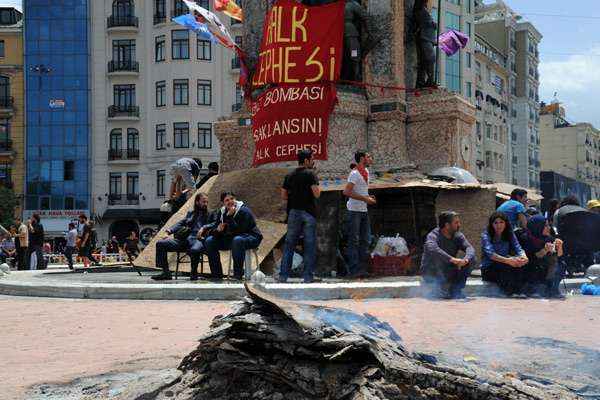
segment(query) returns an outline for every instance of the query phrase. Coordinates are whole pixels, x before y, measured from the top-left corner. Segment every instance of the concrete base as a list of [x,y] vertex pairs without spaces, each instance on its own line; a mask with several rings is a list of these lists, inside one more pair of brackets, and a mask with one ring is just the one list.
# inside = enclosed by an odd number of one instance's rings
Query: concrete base
[[[203,281],[191,283],[185,277],[179,280],[166,283],[153,283],[146,272],[142,278],[133,272],[122,272],[131,283],[90,282],[88,276],[105,274],[104,273],[70,274],[68,270],[54,269],[52,277],[42,276],[49,271],[33,271],[15,272],[0,279],[0,295],[44,297],[90,299],[164,300],[195,300],[226,301],[237,300],[246,295],[242,283],[228,283],[216,284]],[[353,281],[332,280],[321,283],[306,284],[302,283],[266,283],[268,291],[282,298],[301,301],[317,301],[347,299],[361,300],[380,298],[410,298],[422,296],[422,290],[418,277],[400,277],[393,280]],[[478,279],[470,279],[465,292],[469,296],[488,296],[495,293],[491,286]],[[576,290],[588,279],[570,279],[566,281],[567,291]],[[77,280],[64,278],[67,276],[80,275]]]

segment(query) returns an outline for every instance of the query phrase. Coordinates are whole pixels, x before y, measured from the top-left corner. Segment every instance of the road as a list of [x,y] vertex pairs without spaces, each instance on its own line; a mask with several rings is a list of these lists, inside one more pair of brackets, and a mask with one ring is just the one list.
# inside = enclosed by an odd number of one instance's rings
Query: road
[[[2,320],[0,327],[0,400],[24,399],[32,384],[69,382],[77,378],[108,373],[175,368],[182,357],[194,348],[197,340],[206,331],[213,317],[228,312],[231,302],[162,301],[78,300],[12,297],[0,296],[0,313]],[[351,309],[356,312],[367,312],[390,323],[402,337],[409,349],[434,355],[444,361],[478,364],[506,372],[517,371],[545,378],[557,379],[587,393],[600,392],[592,377],[600,376],[600,299],[592,297],[571,297],[566,301],[526,300],[478,298],[467,301],[431,301],[423,299],[408,299],[328,302],[327,305]]]

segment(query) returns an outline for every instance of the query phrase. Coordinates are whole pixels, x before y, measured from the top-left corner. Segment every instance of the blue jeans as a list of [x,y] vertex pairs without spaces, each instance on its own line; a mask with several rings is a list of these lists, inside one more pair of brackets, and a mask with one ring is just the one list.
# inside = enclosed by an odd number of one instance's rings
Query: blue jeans
[[280,277],[283,282],[288,279],[290,270],[292,265],[294,250],[300,239],[300,235],[303,234],[304,264],[304,282],[312,282],[316,263],[316,218],[309,213],[302,210],[293,209],[289,211],[287,231],[283,256],[281,264]]
[[187,240],[180,240],[173,238],[164,239],[157,242],[156,247],[156,266],[162,269],[164,273],[170,273],[168,263],[168,252],[186,252],[190,255],[191,265],[191,274],[197,274],[199,262],[201,255],[204,250],[204,246],[203,242],[197,239],[195,233],[187,238]]
[[214,278],[223,278],[222,267],[219,250],[231,250],[233,259],[234,277],[241,280],[244,274],[244,262],[246,251],[250,249],[254,249],[258,248],[262,240],[248,234],[243,234],[232,237],[230,236],[212,236],[206,239],[205,244],[206,253],[208,257],[211,273]]
[[368,259],[368,250],[370,242],[371,233],[368,212],[347,211],[347,219],[346,223],[347,235],[347,246],[346,255],[348,266],[348,271],[350,275],[366,272],[366,262]]

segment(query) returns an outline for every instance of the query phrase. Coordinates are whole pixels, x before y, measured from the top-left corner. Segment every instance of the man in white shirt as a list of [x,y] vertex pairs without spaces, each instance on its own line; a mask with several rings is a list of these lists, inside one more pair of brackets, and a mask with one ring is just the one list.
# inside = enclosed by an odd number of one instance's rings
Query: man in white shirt
[[350,172],[344,194],[348,198],[347,207],[347,225],[346,225],[348,241],[346,255],[350,277],[358,277],[366,273],[366,262],[368,259],[368,250],[371,234],[368,213],[368,206],[376,204],[376,198],[369,195],[369,172],[367,168],[371,166],[373,161],[372,156],[365,151],[360,150],[355,153],[356,168]]

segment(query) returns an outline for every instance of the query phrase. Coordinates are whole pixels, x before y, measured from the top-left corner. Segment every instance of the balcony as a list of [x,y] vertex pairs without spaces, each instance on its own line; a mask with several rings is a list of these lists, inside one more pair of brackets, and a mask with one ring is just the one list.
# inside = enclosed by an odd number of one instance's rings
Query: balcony
[[107,27],[109,31],[137,31],[139,26],[139,22],[138,18],[132,15],[124,16],[114,16],[114,15],[107,18]]
[[113,105],[108,108],[108,117],[111,119],[134,120],[138,120],[140,116],[139,106],[125,106],[119,105],[117,106]]
[[139,74],[139,63],[135,61],[129,60],[120,60],[114,61],[115,60],[108,62],[108,73],[111,74],[127,75],[132,74]]
[[154,26],[155,25],[161,24],[166,22],[166,15],[164,14],[154,14],[153,19]]
[[14,98],[12,97],[0,97],[0,110],[5,110],[12,111],[12,110],[14,106]]
[[109,194],[108,201],[109,206],[119,205],[123,206],[124,205],[139,205],[140,203],[139,198],[139,194],[128,194],[125,196],[121,194]]
[[236,103],[232,105],[232,111],[233,113],[238,112],[240,111],[242,107],[242,103]]
[[120,149],[108,149],[108,161],[136,160],[139,160],[140,153],[139,149],[126,149],[128,150]]

